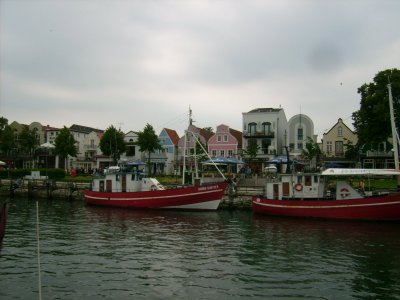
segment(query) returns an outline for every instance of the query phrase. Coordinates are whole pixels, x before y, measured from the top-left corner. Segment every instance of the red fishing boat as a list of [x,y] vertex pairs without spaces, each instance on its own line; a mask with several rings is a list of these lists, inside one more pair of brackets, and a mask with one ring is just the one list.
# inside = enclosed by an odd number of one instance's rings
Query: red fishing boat
[[[264,196],[254,196],[252,200],[252,210],[256,213],[278,216],[358,220],[383,221],[396,221],[400,220],[400,192],[394,191],[365,191],[365,179],[374,176],[400,176],[400,170],[364,169],[328,169],[319,174],[309,174],[305,173],[291,174],[283,174],[275,178],[270,177],[266,183]],[[356,189],[350,183],[339,178],[352,178],[353,183],[358,182]],[[329,178],[334,176],[334,180],[330,182]]]
[[92,181],[92,188],[84,192],[85,203],[106,206],[135,208],[150,209],[173,209],[196,210],[216,210],[221,202],[228,183],[224,182],[193,186],[173,188],[167,189],[154,178],[143,177],[143,173],[136,171],[123,171],[118,167],[109,168],[106,175],[94,177]]
[[[196,168],[194,185],[190,186],[183,186],[175,188],[166,188],[155,178],[144,177],[143,172],[139,170],[141,166],[146,164],[137,161],[121,164],[123,165],[108,168],[107,173],[100,176],[95,176],[92,181],[92,185],[91,190],[84,191],[84,199],[86,203],[91,204],[107,206],[136,208],[149,209],[171,209],[194,210],[216,210],[222,200],[226,188],[228,184],[224,176],[215,164],[224,181],[214,183],[202,184]],[[191,134],[193,138],[202,147],[195,134],[187,130],[185,133],[185,141],[188,141],[187,135]],[[184,154],[183,167],[183,184],[185,181],[186,166]],[[192,123],[190,109],[190,124]]]

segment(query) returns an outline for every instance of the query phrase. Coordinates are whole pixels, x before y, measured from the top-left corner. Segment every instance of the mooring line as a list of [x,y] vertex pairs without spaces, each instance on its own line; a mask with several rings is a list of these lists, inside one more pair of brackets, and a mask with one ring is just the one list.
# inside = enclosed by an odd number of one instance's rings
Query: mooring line
[[40,252],[40,242],[39,235],[40,237],[39,230],[39,205],[37,200],[36,202],[36,221],[37,225],[36,227],[37,247],[37,251],[38,269],[38,284],[39,300],[43,299],[42,298],[41,283],[41,271]]

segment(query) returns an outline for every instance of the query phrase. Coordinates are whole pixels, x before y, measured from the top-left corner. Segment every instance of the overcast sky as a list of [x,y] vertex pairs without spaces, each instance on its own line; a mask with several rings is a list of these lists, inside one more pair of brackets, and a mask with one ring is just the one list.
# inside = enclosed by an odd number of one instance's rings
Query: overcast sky
[[400,1],[396,0],[303,0],[269,0],[259,1],[243,0],[179,1],[155,0],[151,1],[117,0],[0,0],[0,115],[11,121],[28,124],[37,121],[44,125],[60,127],[76,124],[103,129],[113,125],[125,132],[142,130],[148,122],[158,133],[164,127],[174,129],[181,135],[188,122],[187,115],[190,105],[197,126],[214,128],[221,123],[242,131],[242,113],[261,107],[284,108],[287,119],[299,113],[307,114],[314,122],[315,132],[320,137],[341,118],[352,129],[351,113],[359,109],[360,97],[357,90],[362,84],[372,82],[377,72],[391,68],[400,68]]

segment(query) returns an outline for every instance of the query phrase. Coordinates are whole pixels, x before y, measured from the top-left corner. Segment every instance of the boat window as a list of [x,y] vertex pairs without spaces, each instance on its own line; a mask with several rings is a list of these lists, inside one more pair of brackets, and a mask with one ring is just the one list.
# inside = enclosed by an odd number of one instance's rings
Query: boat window
[[314,177],[314,183],[318,183],[318,177],[316,174]]
[[305,176],[305,186],[311,186],[312,185],[311,178],[312,180],[311,176]]
[[302,183],[302,176],[297,176],[297,183]]
[[116,181],[119,181],[119,177],[120,179],[119,175],[116,175]]

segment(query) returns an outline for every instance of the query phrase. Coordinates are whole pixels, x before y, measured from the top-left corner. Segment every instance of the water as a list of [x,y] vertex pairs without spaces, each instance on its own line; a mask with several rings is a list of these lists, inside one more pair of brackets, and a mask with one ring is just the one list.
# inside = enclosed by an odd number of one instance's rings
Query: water
[[[86,206],[81,202],[39,200],[42,298],[47,299],[400,299],[400,223],[393,224],[300,220],[254,216],[248,211],[188,212],[159,211],[151,212]],[[0,254],[0,299],[39,299],[36,229],[36,201],[15,198],[10,206],[7,231]]]

